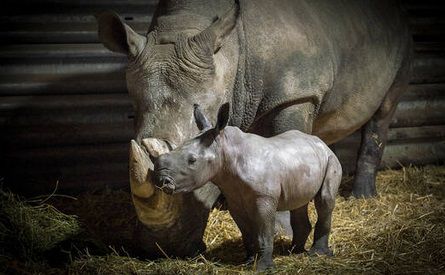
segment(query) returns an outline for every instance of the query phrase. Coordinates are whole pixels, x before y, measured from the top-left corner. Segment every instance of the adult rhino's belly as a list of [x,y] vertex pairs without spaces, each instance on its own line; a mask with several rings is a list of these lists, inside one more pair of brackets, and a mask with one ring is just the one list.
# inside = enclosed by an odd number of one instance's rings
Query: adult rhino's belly
[[343,107],[331,113],[325,114],[321,114],[314,122],[312,134],[321,138],[325,143],[330,144],[334,143],[353,133],[368,121],[376,111],[379,105],[375,106],[371,109],[369,105],[359,104],[348,107]]
[[351,134],[365,124],[373,115],[377,111],[394,80],[395,75],[397,71],[397,67],[388,65],[384,66],[378,62],[367,65],[373,68],[380,67],[380,70],[372,70],[358,69],[354,73],[348,70],[337,82],[334,88],[326,94],[318,115],[313,124],[313,134],[319,136],[326,144],[331,144],[340,140]]

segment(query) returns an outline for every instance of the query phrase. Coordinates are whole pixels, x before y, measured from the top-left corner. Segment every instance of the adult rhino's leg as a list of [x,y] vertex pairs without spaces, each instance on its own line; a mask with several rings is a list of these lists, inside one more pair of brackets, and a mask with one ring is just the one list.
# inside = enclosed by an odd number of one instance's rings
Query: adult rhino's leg
[[[377,194],[375,180],[378,167],[380,163],[386,142],[387,137],[388,125],[390,119],[386,118],[379,118],[378,116],[374,116],[362,129],[362,134],[361,145],[359,150],[359,154],[356,165],[356,171],[353,186],[352,194],[356,197],[372,197]],[[387,116],[391,118],[391,115]]]
[[357,198],[363,197],[365,198],[377,195],[376,185],[375,181],[378,168],[383,154],[387,139],[388,128],[397,105],[397,102],[391,102],[392,106],[387,112],[381,108],[365,125],[362,129],[362,133],[361,144],[357,161],[352,193]]
[[376,185],[375,183],[377,170],[380,164],[387,139],[388,128],[391,121],[401,95],[407,89],[411,70],[410,67],[410,60],[408,57],[404,62],[386,96],[378,110],[362,129],[362,135],[361,144],[357,161],[352,193],[356,197],[371,197],[377,195]]
[[[290,130],[299,130],[308,133],[312,133],[314,106],[312,102],[303,102],[295,105],[287,105],[277,109],[267,115],[262,119],[260,124],[256,125],[251,130],[256,133],[268,137],[277,135]],[[277,213],[275,221],[276,221],[275,231],[278,233],[282,233],[288,236],[292,236],[294,232],[292,229],[289,211],[282,211]],[[296,228],[304,228],[308,226],[305,220],[300,220],[302,221],[295,220],[293,224],[302,223],[299,225],[295,225]],[[306,234],[305,231],[299,234]]]
[[272,127],[273,135],[277,135],[290,130],[299,130],[306,133],[311,133],[312,131],[313,118],[314,106],[311,102],[304,103],[288,106],[277,111],[276,115],[272,118]]

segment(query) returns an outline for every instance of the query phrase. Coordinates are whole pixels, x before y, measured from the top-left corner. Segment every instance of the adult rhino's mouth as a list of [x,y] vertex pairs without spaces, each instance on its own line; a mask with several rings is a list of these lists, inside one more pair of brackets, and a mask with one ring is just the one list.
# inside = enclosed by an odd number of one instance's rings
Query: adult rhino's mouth
[[151,161],[150,156],[156,158],[165,153],[170,152],[170,145],[162,140],[154,138],[147,138],[142,140],[142,145],[140,145],[134,140],[131,141],[130,150],[129,169],[130,173],[130,183],[133,201],[139,220],[145,225],[153,230],[162,229],[172,226],[179,216],[180,207],[182,200],[182,196],[178,195],[171,195],[161,191],[160,189],[156,188],[153,180],[154,168],[153,162]]

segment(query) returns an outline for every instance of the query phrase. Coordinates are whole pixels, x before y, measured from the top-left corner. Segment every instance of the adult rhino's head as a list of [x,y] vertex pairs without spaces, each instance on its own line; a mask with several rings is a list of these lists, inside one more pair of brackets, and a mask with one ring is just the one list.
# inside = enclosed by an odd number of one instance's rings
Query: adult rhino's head
[[135,110],[135,140],[131,140],[130,153],[130,181],[134,204],[139,219],[144,225],[149,236],[148,241],[159,245],[169,253],[179,255],[193,255],[204,248],[202,237],[210,208],[219,192],[214,186],[207,185],[191,194],[168,195],[155,188],[152,181],[153,164],[151,159],[169,151],[196,133],[193,116],[193,103],[198,102],[209,113],[214,114],[219,106],[228,99],[227,89],[234,76],[233,66],[221,52],[220,49],[236,24],[239,7],[236,5],[220,19],[208,22],[208,26],[202,30],[168,31],[155,27],[145,36],[138,34],[127,25],[114,12],[106,12],[97,16],[99,27],[99,40],[111,51],[127,54],[129,62],[126,73],[128,92],[133,101]]

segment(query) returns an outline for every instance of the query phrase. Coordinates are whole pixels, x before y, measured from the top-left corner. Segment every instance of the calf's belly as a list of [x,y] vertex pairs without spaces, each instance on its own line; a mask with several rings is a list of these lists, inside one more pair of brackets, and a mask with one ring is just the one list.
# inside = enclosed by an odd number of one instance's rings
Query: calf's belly
[[277,210],[280,211],[293,210],[301,207],[305,205],[311,201],[315,197],[317,193],[320,189],[322,184],[322,179],[318,179],[314,180],[301,180],[291,183],[293,184],[282,185],[282,189],[278,204]]

